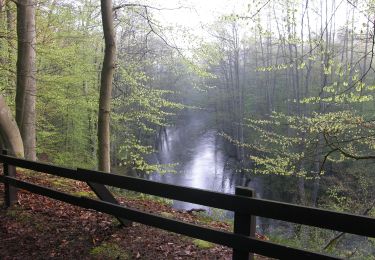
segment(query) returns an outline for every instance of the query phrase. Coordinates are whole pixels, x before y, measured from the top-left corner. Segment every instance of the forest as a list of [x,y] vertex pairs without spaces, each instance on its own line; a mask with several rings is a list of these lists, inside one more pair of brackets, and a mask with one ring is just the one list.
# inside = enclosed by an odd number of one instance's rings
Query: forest
[[[373,171],[375,155],[375,0],[281,0],[191,1],[53,0],[0,0],[0,136],[2,147],[10,149],[18,156],[73,168],[80,167],[231,193],[236,185],[251,187],[263,198],[375,217],[375,179]],[[360,259],[375,259],[375,239],[261,219],[257,230],[275,241],[335,253],[347,258]],[[206,209],[212,215],[223,217],[224,213]],[[180,205],[176,202],[173,206],[189,209],[196,206]]]

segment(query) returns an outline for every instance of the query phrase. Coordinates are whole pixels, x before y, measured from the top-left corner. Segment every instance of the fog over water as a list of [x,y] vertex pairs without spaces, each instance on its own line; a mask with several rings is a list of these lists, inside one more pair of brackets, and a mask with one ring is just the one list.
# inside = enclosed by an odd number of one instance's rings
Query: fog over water
[[[154,173],[149,178],[156,181],[166,183],[227,193],[234,193],[235,186],[245,186],[255,189],[259,195],[262,191],[261,177],[249,178],[234,169],[234,159],[228,156],[224,147],[225,143],[222,139],[217,130],[208,126],[209,116],[209,112],[190,112],[182,123],[172,127],[168,127],[162,136],[158,151],[154,156],[153,161],[162,164],[178,164],[174,167],[176,172],[163,174]],[[193,208],[203,208],[201,206],[183,202],[175,201],[173,207],[186,210]]]

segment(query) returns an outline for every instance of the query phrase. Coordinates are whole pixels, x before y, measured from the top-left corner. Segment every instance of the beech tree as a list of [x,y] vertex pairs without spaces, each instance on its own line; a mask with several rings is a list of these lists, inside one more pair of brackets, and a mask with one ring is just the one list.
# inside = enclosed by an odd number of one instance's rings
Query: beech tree
[[110,170],[110,108],[112,88],[113,77],[115,66],[115,57],[116,53],[115,36],[113,21],[112,0],[101,0],[101,8],[102,20],[105,43],[105,48],[104,59],[101,73],[100,96],[99,100],[98,123],[98,156],[99,170],[109,172]]

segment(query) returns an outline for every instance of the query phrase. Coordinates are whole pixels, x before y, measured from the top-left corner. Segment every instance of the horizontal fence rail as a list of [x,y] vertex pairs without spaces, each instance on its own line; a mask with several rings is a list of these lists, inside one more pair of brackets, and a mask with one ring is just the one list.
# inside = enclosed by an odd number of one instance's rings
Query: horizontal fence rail
[[129,177],[110,173],[104,173],[96,171],[81,169],[74,170],[43,163],[14,158],[9,156],[0,155],[1,162],[28,169],[86,182],[94,182],[115,187],[149,194],[166,198],[184,201],[227,210],[240,212],[290,222],[323,228],[370,237],[375,237],[375,219],[369,217],[314,208],[262,199],[216,192],[194,188],[179,186],[151,181],[133,177]]
[[137,210],[132,209],[106,202],[96,200],[84,197],[79,197],[37,185],[21,181],[11,177],[0,176],[0,181],[37,194],[42,195],[78,206],[85,208],[92,209],[105,213],[128,219],[137,222],[166,230],[219,244],[233,248],[242,250],[247,249],[264,256],[283,258],[288,258],[293,257],[299,259],[341,259],[332,256],[316,253],[310,251],[293,248],[245,236],[190,224]]
[[[96,183],[167,198],[189,202],[236,212],[242,214],[252,215],[328,229],[370,237],[375,237],[375,219],[370,217],[338,212],[274,201],[222,193],[199,189],[162,183],[114,174],[82,169],[69,169],[48,164],[20,159],[5,155],[0,155],[0,161],[6,165],[10,165],[80,181]],[[71,195],[29,183],[7,176],[0,176],[0,181],[8,184],[75,205],[93,209],[116,216],[182,234],[202,239],[241,250],[245,249],[262,255],[279,258],[297,256],[303,259],[321,257],[335,259],[331,256],[279,245],[246,236],[206,228],[130,209],[114,204]]]

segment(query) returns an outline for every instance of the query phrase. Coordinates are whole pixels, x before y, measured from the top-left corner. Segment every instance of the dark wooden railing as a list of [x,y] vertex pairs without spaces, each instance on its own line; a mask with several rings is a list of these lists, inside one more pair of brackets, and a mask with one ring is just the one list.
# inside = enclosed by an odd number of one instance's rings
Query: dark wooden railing
[[[258,216],[349,233],[375,238],[375,219],[370,217],[337,212],[262,199],[251,197],[253,192],[237,186],[235,195],[162,183],[114,174],[82,169],[70,169],[43,163],[14,158],[3,154],[0,158],[4,168],[4,175],[0,175],[0,182],[5,183],[5,203],[10,206],[16,198],[16,187],[22,189],[85,208],[92,209],[112,215],[118,218],[136,222],[226,246],[233,248],[233,259],[249,259],[253,253],[280,259],[339,259],[337,257],[286,246],[254,238],[255,227],[254,216]],[[235,213],[233,233],[190,224],[118,205],[105,199],[98,200],[75,196],[38,185],[30,183],[17,179],[15,175],[15,167],[19,167],[67,178],[85,182],[96,185],[106,185],[181,201],[189,202],[231,211]]]

